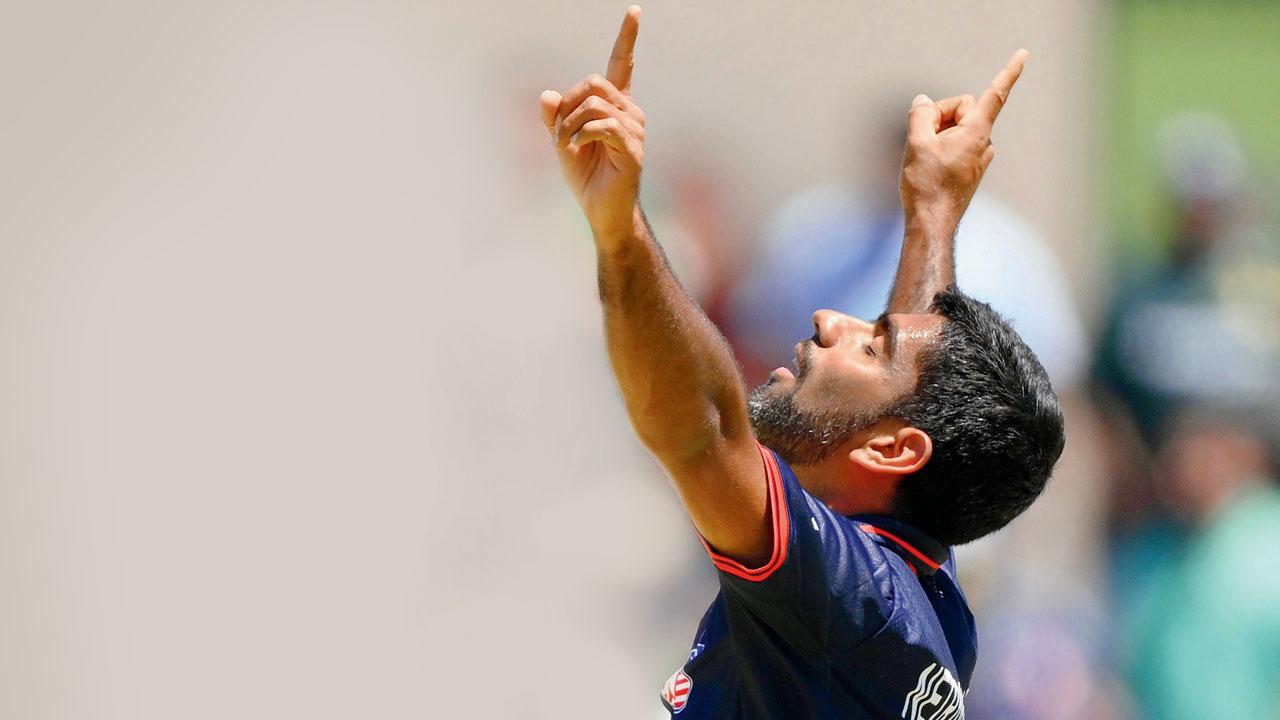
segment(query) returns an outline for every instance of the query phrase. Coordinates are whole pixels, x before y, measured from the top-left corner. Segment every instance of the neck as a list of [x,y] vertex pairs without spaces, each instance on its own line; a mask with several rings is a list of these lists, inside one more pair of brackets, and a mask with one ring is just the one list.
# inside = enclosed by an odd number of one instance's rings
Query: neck
[[841,515],[874,514],[890,514],[893,493],[898,477],[869,473],[837,452],[836,456],[817,464],[791,466],[800,484],[805,490]]

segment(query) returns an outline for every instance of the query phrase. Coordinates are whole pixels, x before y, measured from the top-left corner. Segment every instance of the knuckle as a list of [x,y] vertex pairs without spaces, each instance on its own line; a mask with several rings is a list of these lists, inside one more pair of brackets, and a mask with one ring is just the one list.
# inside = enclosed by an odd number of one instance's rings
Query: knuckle
[[607,82],[604,77],[597,73],[593,73],[588,75],[585,81],[587,87],[593,90],[600,90],[604,88]]
[[977,101],[975,99],[971,94],[965,94],[961,95],[960,99],[962,104],[971,104]]

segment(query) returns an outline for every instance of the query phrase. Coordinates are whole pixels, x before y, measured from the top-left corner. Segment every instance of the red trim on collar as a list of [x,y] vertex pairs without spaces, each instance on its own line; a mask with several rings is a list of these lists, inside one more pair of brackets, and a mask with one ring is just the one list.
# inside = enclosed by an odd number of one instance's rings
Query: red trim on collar
[[862,530],[888,538],[910,553],[928,567],[936,571],[942,566],[933,560],[910,544],[889,531],[884,530],[868,523],[860,523],[859,526]]
[[773,453],[757,442],[763,461],[767,491],[768,510],[771,517],[771,524],[773,548],[770,560],[764,565],[758,568],[748,568],[740,562],[716,552],[699,533],[699,539],[715,566],[720,570],[748,581],[759,582],[766,580],[773,572],[785,562],[789,540],[790,528],[790,520],[780,471]]

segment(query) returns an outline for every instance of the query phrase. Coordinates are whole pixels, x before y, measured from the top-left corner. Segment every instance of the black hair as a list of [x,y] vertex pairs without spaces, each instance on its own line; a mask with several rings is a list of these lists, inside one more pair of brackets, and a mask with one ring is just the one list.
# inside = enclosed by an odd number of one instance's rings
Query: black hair
[[964,294],[953,286],[935,296],[930,310],[947,318],[939,340],[920,355],[917,389],[888,412],[927,433],[933,442],[932,456],[923,468],[899,481],[890,513],[948,545],[967,543],[1002,528],[1027,508],[1040,495],[1065,444],[1064,422],[1059,403],[1041,363],[1004,318],[988,305]]

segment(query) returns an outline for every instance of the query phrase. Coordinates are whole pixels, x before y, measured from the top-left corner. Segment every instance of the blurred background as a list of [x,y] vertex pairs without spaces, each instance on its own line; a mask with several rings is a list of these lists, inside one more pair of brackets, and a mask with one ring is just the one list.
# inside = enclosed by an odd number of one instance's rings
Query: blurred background
[[[5,5],[0,50],[0,718],[661,718],[660,685],[683,660],[716,581],[666,479],[633,439],[605,360],[589,232],[559,173],[536,108],[539,93],[602,71],[626,3],[176,2],[66,3]],[[732,341],[751,385],[788,357],[818,306],[874,317],[883,305],[901,235],[895,180],[908,103],[915,94],[978,93],[1018,46],[1033,54],[994,135],[999,154],[959,232],[959,283],[1009,316],[1045,364],[1068,411],[1068,447],[1044,499],[1004,531],[958,550],[963,583],[980,624],[980,663],[967,703],[970,720],[1124,720],[1280,718],[1280,235],[1278,231],[1280,8],[1275,2],[999,0],[977,4],[835,2],[759,5],[645,2],[634,90],[649,119],[643,202],[682,279]]]

